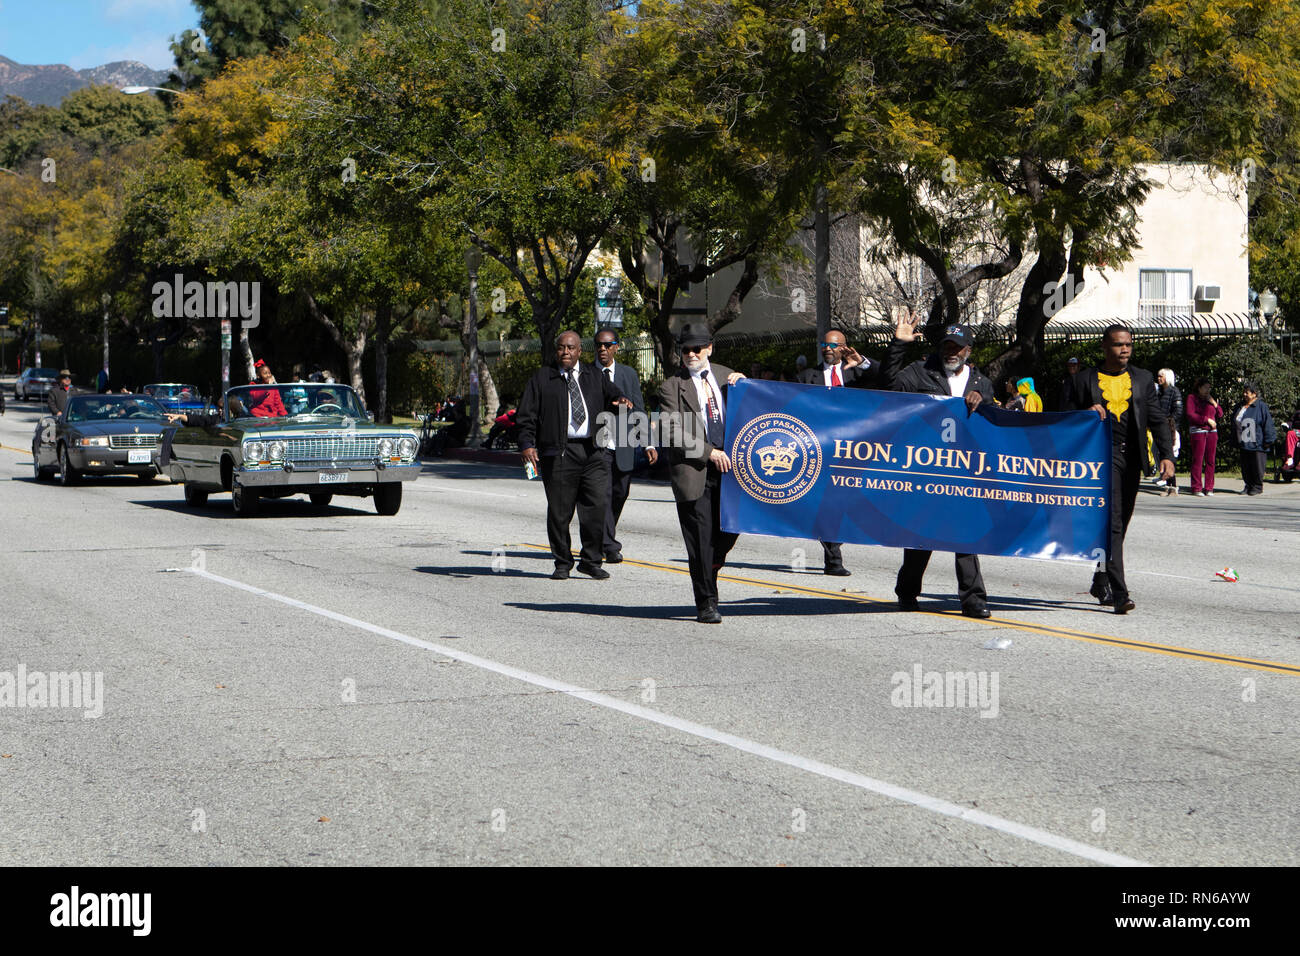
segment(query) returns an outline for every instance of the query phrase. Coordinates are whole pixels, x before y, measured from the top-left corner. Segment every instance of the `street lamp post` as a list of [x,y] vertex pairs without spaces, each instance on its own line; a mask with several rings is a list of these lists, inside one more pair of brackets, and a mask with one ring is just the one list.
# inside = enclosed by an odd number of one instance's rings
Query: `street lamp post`
[[149,91],[153,91],[173,94],[181,97],[194,95],[181,91],[172,89],[153,86],[127,86],[118,89],[124,94],[129,95],[137,95]]

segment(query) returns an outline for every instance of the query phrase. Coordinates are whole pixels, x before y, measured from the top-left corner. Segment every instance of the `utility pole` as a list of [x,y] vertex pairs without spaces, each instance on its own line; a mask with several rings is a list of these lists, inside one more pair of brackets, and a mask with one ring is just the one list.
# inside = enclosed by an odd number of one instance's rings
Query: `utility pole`
[[108,293],[104,293],[101,298],[103,306],[102,333],[102,349],[103,353],[102,364],[102,391],[108,391],[110,377],[109,366],[110,361],[108,327],[109,321],[109,308],[111,301],[111,297]]
[[480,396],[478,365],[479,354],[478,350],[477,293],[478,270],[481,260],[481,253],[477,246],[471,246],[467,252],[466,259],[469,278],[469,288],[465,345],[468,364],[469,398],[469,409],[471,429],[468,439],[468,446],[477,448],[481,440],[480,431],[479,400]]

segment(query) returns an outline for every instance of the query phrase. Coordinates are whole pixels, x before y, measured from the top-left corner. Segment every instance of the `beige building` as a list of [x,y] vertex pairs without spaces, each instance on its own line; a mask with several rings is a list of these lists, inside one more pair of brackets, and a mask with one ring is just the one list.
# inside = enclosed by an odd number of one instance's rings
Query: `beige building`
[[[1197,165],[1161,164],[1144,167],[1153,187],[1137,212],[1139,243],[1126,263],[1085,270],[1083,287],[1077,291],[1064,284],[1050,303],[1054,325],[1097,320],[1138,321],[1208,313],[1244,313],[1248,312],[1247,201],[1244,181]],[[917,262],[876,263],[870,253],[876,238],[864,224],[845,219],[833,230],[831,264],[832,308],[836,324],[846,328],[865,327],[885,321],[904,290],[917,301],[927,302],[933,283],[926,269]],[[816,328],[812,276],[811,229],[791,239],[804,249],[807,262],[790,262],[764,278],[744,301],[743,317],[726,328],[729,333]],[[1004,279],[982,283],[963,304],[969,322],[1013,323],[1021,285],[1035,257],[1030,249],[1018,269]],[[679,299],[679,305],[716,311],[734,286],[739,266],[725,270]]]

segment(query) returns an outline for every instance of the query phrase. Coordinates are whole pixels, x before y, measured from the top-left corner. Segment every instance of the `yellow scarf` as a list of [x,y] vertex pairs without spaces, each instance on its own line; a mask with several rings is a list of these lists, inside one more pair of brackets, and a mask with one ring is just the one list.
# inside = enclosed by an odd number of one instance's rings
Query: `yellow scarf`
[[1129,373],[1125,372],[1114,376],[1098,372],[1099,386],[1109,410],[1118,420],[1129,407],[1129,402],[1132,392],[1131,379]]

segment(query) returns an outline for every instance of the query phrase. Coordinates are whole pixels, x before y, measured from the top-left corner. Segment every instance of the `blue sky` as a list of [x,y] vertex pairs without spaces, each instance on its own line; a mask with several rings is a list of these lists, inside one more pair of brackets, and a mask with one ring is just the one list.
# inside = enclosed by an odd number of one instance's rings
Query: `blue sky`
[[168,48],[171,37],[198,25],[198,12],[189,0],[0,0],[0,54],[23,64],[66,64],[77,70],[119,60],[135,60],[155,69],[169,69],[174,63]]

